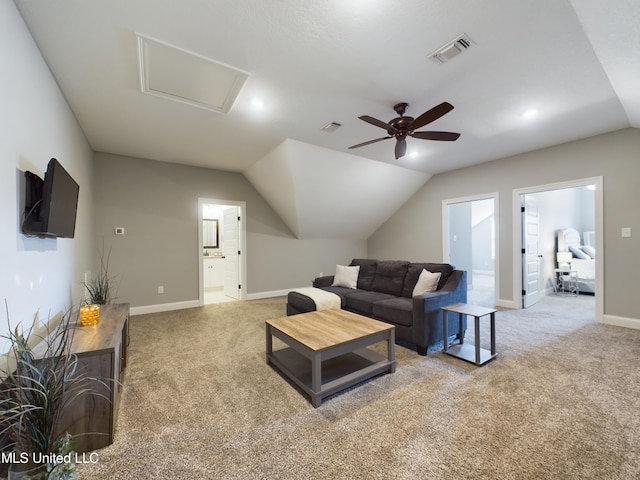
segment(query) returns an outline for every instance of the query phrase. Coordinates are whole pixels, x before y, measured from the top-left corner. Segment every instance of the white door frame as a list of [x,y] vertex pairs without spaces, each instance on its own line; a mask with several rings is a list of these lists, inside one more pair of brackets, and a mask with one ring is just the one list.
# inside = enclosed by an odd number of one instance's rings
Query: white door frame
[[522,219],[520,205],[520,199],[521,195],[578,187],[583,187],[589,185],[595,185],[595,226],[596,246],[599,250],[595,260],[596,266],[595,301],[596,313],[596,321],[602,323],[604,319],[603,309],[604,303],[604,256],[605,252],[604,246],[603,211],[603,176],[586,178],[513,190],[512,204],[513,222],[512,256],[513,260],[513,305],[522,305],[522,257],[521,252],[522,238]]
[[[449,218],[448,209],[449,205],[460,203],[464,203],[482,200],[494,199],[494,246],[495,252],[494,275],[494,299],[495,305],[499,305],[498,295],[499,277],[500,268],[499,265],[500,252],[499,245],[499,234],[500,230],[499,223],[499,192],[489,193],[451,199],[446,199],[442,201],[443,236],[442,240],[443,248],[443,262],[448,263],[450,254],[449,247]],[[471,276],[471,271],[467,273]]]
[[240,296],[239,300],[245,300],[247,288],[247,269],[246,260],[247,256],[246,247],[246,202],[242,201],[236,201],[208,198],[198,198],[198,212],[197,233],[198,243],[197,256],[199,276],[199,296],[198,301],[200,306],[204,306],[204,273],[202,256],[203,248],[203,236],[202,231],[203,209],[203,205],[207,204],[211,204],[231,206],[238,206],[240,214],[240,236],[239,243],[241,252],[239,266]]

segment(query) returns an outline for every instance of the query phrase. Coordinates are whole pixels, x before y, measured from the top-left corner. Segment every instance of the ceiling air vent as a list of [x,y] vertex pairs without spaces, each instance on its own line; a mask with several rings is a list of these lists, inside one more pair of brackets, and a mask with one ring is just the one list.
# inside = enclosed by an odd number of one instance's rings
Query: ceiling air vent
[[328,123],[321,128],[321,130],[328,132],[333,132],[342,126],[340,125],[342,124],[335,122],[332,122]]
[[428,55],[435,63],[440,64],[446,63],[461,53],[475,45],[475,43],[467,34],[463,33]]

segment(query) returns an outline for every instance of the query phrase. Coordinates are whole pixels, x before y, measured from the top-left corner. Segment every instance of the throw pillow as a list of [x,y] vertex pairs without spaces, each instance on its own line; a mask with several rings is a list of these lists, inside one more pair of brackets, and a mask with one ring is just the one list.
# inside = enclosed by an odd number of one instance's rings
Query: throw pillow
[[337,286],[344,287],[352,289],[356,289],[360,266],[350,266],[336,265],[336,271],[334,279],[332,286]]
[[437,287],[441,274],[440,272],[436,273],[429,272],[427,269],[423,269],[414,288],[413,292],[413,296],[417,296],[426,293],[435,291]]

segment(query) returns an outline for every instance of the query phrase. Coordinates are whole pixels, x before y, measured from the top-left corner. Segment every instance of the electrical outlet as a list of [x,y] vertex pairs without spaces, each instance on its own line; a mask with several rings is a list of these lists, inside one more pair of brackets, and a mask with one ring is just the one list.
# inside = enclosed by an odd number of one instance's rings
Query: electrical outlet
[[158,294],[163,294],[164,292],[164,286],[158,286]]
[[621,230],[621,237],[625,238],[629,238],[632,236],[630,227],[623,227]]

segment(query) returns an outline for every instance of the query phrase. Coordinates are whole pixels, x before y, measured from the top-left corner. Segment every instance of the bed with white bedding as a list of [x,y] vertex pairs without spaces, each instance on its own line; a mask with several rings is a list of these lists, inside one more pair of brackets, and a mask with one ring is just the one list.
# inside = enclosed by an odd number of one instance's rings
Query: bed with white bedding
[[579,293],[595,293],[595,248],[590,245],[584,245],[581,239],[580,233],[575,228],[568,228],[557,231],[557,252],[572,252],[571,267],[571,271],[576,271],[578,275]]

